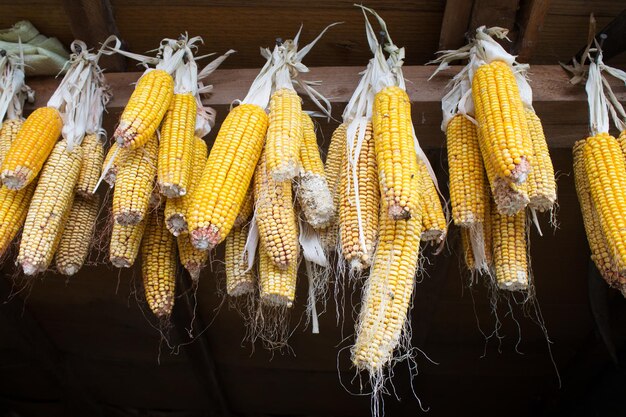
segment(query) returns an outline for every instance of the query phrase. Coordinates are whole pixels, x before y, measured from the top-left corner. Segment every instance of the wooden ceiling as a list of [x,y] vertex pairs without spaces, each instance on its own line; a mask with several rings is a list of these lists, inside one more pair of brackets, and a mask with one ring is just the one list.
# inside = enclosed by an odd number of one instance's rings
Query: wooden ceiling
[[[345,348],[350,345],[360,288],[341,287],[348,295],[343,324],[337,326],[334,300],[320,318],[321,334],[315,335],[304,325],[303,312],[307,289],[305,280],[300,280],[296,306],[291,317],[291,352],[272,353],[244,341],[245,329],[239,313],[223,301],[224,278],[218,249],[212,269],[202,275],[197,295],[197,319],[192,332],[198,339],[190,345],[187,333],[191,320],[185,307],[190,295],[180,287],[169,337],[173,350],[164,344],[142,299],[139,269],[120,271],[102,263],[103,253],[93,253],[92,264],[68,280],[51,272],[33,280],[30,287],[0,306],[0,416],[122,416],[195,417],[221,415],[258,417],[281,416],[370,416],[370,397],[353,395],[360,389]],[[531,318],[534,309],[499,303],[501,345],[495,336],[484,342],[496,327],[487,289],[480,282],[470,289],[460,263],[456,230],[451,231],[447,249],[436,258],[428,248],[425,274],[416,288],[412,313],[413,345],[423,350],[438,366],[416,351],[419,375],[413,379],[413,387],[431,416],[473,415],[502,416],[620,415],[626,407],[624,367],[614,365],[613,358],[626,360],[626,301],[588,273],[589,254],[571,173],[571,152],[567,144],[586,131],[583,110],[578,91],[559,89],[565,102],[577,101],[573,106],[545,102],[539,114],[550,112],[550,136],[561,140],[551,151],[558,174],[559,206],[556,231],[541,217],[544,237],[531,233],[532,262],[537,296],[552,345]],[[205,51],[238,50],[223,66],[227,68],[257,68],[263,63],[257,48],[271,45],[276,37],[289,37],[304,23],[303,40],[311,40],[326,24],[339,20],[346,22],[330,31],[305,61],[308,66],[354,66],[356,72],[369,60],[361,15],[349,1],[212,1],[110,0],[116,26],[128,49],[138,53],[154,48],[163,36],[175,37],[182,32],[205,37]],[[407,65],[427,63],[439,47],[459,47],[467,29],[485,23],[512,27],[513,47],[525,52],[535,64],[553,64],[571,58],[586,42],[588,14],[594,12],[601,28],[626,8],[626,1],[552,0],[542,14],[541,1],[467,0],[379,1],[366,2],[386,19],[396,44],[407,46]],[[70,43],[74,33],[90,28],[91,21],[70,20],[81,14],[70,6],[94,2],[59,0],[0,1],[0,27],[6,27],[20,19],[30,19],[42,32]],[[396,396],[384,397],[387,416],[413,416],[422,412],[412,393],[407,365],[398,364],[393,382]],[[445,153],[435,143],[442,138],[432,136],[429,156],[443,184],[447,173]],[[439,112],[434,95],[418,104],[431,132],[439,122],[429,116]],[[12,291],[13,266],[3,262],[0,299],[5,300]],[[623,53],[609,62],[624,69],[626,59]],[[559,386],[548,345],[561,376],[563,388]],[[106,122],[114,123],[119,104]],[[331,123],[321,127],[327,132],[335,126]],[[223,118],[226,101],[222,100],[220,112]]]

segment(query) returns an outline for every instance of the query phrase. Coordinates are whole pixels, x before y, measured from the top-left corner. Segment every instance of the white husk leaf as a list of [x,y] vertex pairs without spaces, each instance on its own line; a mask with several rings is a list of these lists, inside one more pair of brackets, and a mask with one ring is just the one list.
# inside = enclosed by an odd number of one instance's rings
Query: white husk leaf
[[251,220],[247,238],[243,254],[242,253],[243,259],[247,260],[248,267],[244,272],[248,272],[252,270],[254,266],[254,263],[259,240],[259,232],[257,223],[256,218],[256,211]]
[[306,222],[299,219],[300,232],[299,233],[299,242],[301,246],[303,255],[305,260],[323,267],[328,267],[329,263],[326,257],[320,238],[319,233]]
[[34,98],[34,91],[25,84],[24,59],[20,42],[18,51],[14,52],[5,51],[5,55],[0,58],[0,123],[5,119],[16,119],[22,117],[23,107],[25,101],[33,102]]

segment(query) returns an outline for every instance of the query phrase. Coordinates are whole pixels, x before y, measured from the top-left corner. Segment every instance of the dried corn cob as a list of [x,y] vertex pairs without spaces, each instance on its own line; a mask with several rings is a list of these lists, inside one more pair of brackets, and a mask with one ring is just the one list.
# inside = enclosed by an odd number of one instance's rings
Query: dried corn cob
[[421,187],[422,220],[423,224],[421,237],[422,241],[433,241],[442,242],[447,232],[447,223],[439,197],[439,194],[424,162],[420,160],[418,165]]
[[612,286],[617,286],[626,284],[626,268],[624,264],[620,264],[620,259],[614,256],[610,250],[608,243],[602,229],[599,217],[592,200],[589,180],[585,171],[585,162],[583,156],[583,149],[585,145],[585,140],[580,140],[575,143],[573,149],[573,163],[575,184],[582,215],[587,238],[591,252],[591,258],[597,267],[604,279]]
[[254,202],[253,185],[251,185],[248,190],[245,196],[244,201],[234,223],[233,227],[240,227],[248,223],[248,222],[252,216],[254,209]]
[[[328,153],[326,157],[325,168],[326,179],[333,198],[334,205],[338,210],[341,204],[340,189],[340,185],[341,171],[346,154],[346,124],[341,124],[334,131],[330,141]],[[330,225],[320,232],[320,239],[325,250],[330,251],[334,251],[337,247],[339,236],[339,224],[337,216],[334,221],[332,221]]]
[[409,219],[396,221],[390,218],[387,213],[381,211],[379,240],[371,272],[364,287],[364,294],[356,332],[357,336],[352,352],[352,361],[359,370],[366,369],[372,374],[380,373],[385,365],[392,360],[393,352],[398,345],[405,323],[415,282],[414,278],[418,265],[422,221],[419,205]]
[[275,181],[283,181],[292,179],[298,174],[300,150],[303,133],[301,99],[293,89],[284,88],[276,91],[272,94],[269,107],[269,126],[267,132],[266,146],[268,169]]
[[200,250],[211,249],[224,240],[230,231],[240,210],[262,150],[268,121],[267,115],[261,107],[250,104],[242,104],[231,111],[223,123],[210,153],[200,182],[191,197],[188,222],[193,245]]
[[556,185],[553,167],[545,137],[541,121],[532,109],[525,108],[525,113],[529,131],[533,147],[533,157],[531,165],[532,169],[528,177],[528,183],[529,207],[542,212],[551,209],[556,201]]
[[62,275],[74,275],[83,265],[87,257],[91,245],[92,237],[94,233],[100,205],[98,195],[93,196],[86,198],[76,195],[67,221],[67,225],[63,231],[61,239],[55,257],[56,268]]
[[189,273],[194,282],[198,281],[202,270],[206,265],[209,255],[209,251],[202,251],[192,246],[188,233],[184,233],[177,237],[177,243],[180,262],[181,262],[183,266]]
[[[350,158],[355,163],[356,177],[355,181],[353,169],[348,162],[348,158],[343,158],[343,167],[338,175],[341,177],[340,182],[339,225],[343,257],[349,262],[352,269],[361,271],[368,268],[371,264],[375,248],[378,231],[380,204],[380,193],[377,174],[376,154],[372,132],[372,123],[368,122],[359,155],[355,155],[356,149],[352,151]],[[356,199],[356,190],[358,186],[360,208],[357,212]],[[364,240],[360,241],[361,232]],[[359,227],[359,212],[361,220]],[[357,129],[356,136],[360,134]]]
[[0,258],[2,257],[17,234],[22,227],[25,221],[33,194],[36,187],[37,181],[33,181],[21,190],[11,190],[4,186],[0,186]]
[[226,289],[229,296],[235,297],[247,294],[254,293],[255,278],[253,271],[248,271],[248,264],[247,260],[244,256],[244,251],[249,229],[249,225],[245,225],[241,227],[234,227],[226,239],[225,252]]
[[259,274],[260,296],[261,302],[271,305],[280,306],[292,307],[295,297],[297,278],[298,264],[297,260],[289,263],[287,268],[279,268],[275,263],[272,256],[265,248],[262,241],[259,247]]
[[164,118],[160,137],[158,157],[158,183],[162,194],[169,198],[174,198],[186,195],[189,190],[193,158],[196,117],[197,106],[195,98],[191,93],[185,94],[174,94],[170,107]]
[[55,145],[60,135],[63,124],[60,113],[53,107],[43,107],[34,111],[24,122],[3,161],[1,169],[1,176],[3,184],[11,189],[21,189],[33,180],[38,174]]
[[76,188],[76,193],[85,198],[94,196],[94,190],[100,177],[101,171],[103,165],[104,153],[103,143],[99,138],[97,134],[88,134],[83,139],[81,146],[83,149],[83,159],[80,173]]
[[175,239],[166,228],[163,219],[163,211],[151,213],[148,218],[141,246],[142,260],[142,275],[146,300],[152,312],[159,318],[170,316],[174,304],[175,296],[176,271],[177,265]]
[[485,218],[486,213],[485,208],[489,196],[482,193],[487,184],[482,158],[479,147],[477,129],[473,122],[463,115],[459,114],[451,119],[446,129],[449,171],[450,195],[452,210],[452,217],[456,225],[468,227],[478,222],[482,222]]
[[204,140],[198,137],[194,137],[192,156],[192,168],[188,191],[184,196],[177,198],[168,198],[165,207],[165,219],[167,228],[174,236],[178,236],[182,233],[188,231],[187,216],[186,212],[190,203],[192,193],[201,179],[203,171],[205,167],[207,159],[207,146]]
[[130,149],[136,149],[143,146],[153,137],[165,114],[169,107],[174,94],[174,81],[171,75],[163,70],[156,69],[143,74],[139,80],[120,118],[119,124],[114,135],[119,146]]
[[5,120],[2,124],[0,131],[0,166],[1,168],[4,159],[9,150],[12,143],[16,138],[19,131],[23,123],[23,119],[12,119],[10,120]]
[[467,228],[461,228],[461,244],[463,256],[465,263],[466,268],[470,271],[477,271],[476,265],[470,234],[470,230]]
[[[112,144],[107,153],[102,166],[102,171],[106,170],[103,177],[103,180],[108,183],[110,187],[114,187],[117,176],[118,167],[123,156],[127,151],[120,148],[119,147],[116,142]],[[115,158],[109,167],[109,163],[114,156],[115,154]]]
[[300,149],[300,162],[301,168],[297,184],[297,197],[306,220],[313,228],[320,229],[329,225],[335,216],[335,208],[332,195],[325,177],[324,166],[320,156],[317,140],[312,119],[308,114],[302,112],[302,127],[303,131],[301,148]]
[[476,117],[481,134],[479,138],[480,147],[485,161],[489,158],[496,177],[518,184],[524,183],[531,169],[533,150],[525,118],[523,105],[516,80],[512,70],[506,62],[497,60],[490,63],[482,65],[476,70],[472,83],[472,96],[474,101]]
[[411,218],[413,212],[418,211],[420,190],[418,180],[415,174],[418,170],[413,138],[410,101],[406,92],[398,87],[393,86],[385,88],[376,94],[373,115],[373,128],[381,193],[383,200],[383,209],[394,220]]
[[622,154],[619,144],[615,138],[606,133],[600,133],[587,139],[583,149],[583,154],[585,170],[589,183],[592,199],[600,220],[601,228],[607,240],[610,252],[616,259],[616,265],[626,265],[626,163]]
[[493,259],[497,284],[500,289],[512,291],[523,290],[527,289],[529,284],[529,276],[527,258],[526,214],[523,210],[513,216],[502,215],[495,209],[491,209],[491,223]]
[[24,227],[17,260],[26,275],[34,275],[47,269],[57,248],[71,208],[76,184],[80,171],[82,159],[82,148],[78,147],[68,152],[66,143],[63,139],[56,144],[43,168],[29,208]]
[[265,150],[261,157],[254,176],[254,188],[256,219],[259,232],[259,237],[270,259],[279,267],[284,269],[297,262],[298,250],[297,220],[293,205],[291,183],[287,181],[276,182],[272,177],[267,163],[267,154]]
[[124,154],[119,163],[115,184],[112,207],[112,212],[116,222],[123,225],[131,225],[139,223],[148,213],[150,198],[155,186],[155,178],[157,167],[158,140],[155,134],[143,147],[124,152]]
[[120,268],[130,268],[134,263],[138,254],[147,221],[148,220],[144,219],[135,225],[124,226],[114,222],[112,230],[109,248],[109,259],[113,266]]

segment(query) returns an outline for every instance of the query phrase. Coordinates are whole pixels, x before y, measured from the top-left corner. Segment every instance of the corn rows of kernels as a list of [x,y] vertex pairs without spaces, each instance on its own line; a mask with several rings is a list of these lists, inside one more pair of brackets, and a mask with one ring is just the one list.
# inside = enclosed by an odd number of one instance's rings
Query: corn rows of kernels
[[100,205],[99,195],[88,198],[84,198],[79,195],[76,195],[69,214],[66,227],[64,228],[60,242],[55,257],[55,263],[58,271],[63,274],[71,275],[77,272],[84,263],[88,255],[98,215]]
[[76,187],[76,193],[81,196],[87,198],[94,196],[94,189],[100,177],[104,158],[104,149],[103,144],[97,134],[87,134],[83,139],[81,146],[83,149],[83,159],[79,176]]
[[254,291],[255,279],[253,270],[248,270],[248,263],[244,256],[244,251],[249,229],[249,225],[244,225],[241,227],[234,227],[226,239],[225,250],[225,260],[226,284],[227,294],[231,296],[238,296],[250,293]]
[[424,162],[420,161],[418,165],[419,170],[417,175],[420,179],[421,186],[422,222],[422,240],[427,241],[436,240],[438,241],[443,239],[447,232],[447,221],[441,203],[438,192],[432,179]]
[[[340,184],[341,172],[346,153],[346,124],[341,124],[333,132],[329,146],[324,167],[325,175],[330,191],[333,197],[334,207],[339,208],[341,204]],[[328,251],[333,251],[336,249],[339,233],[339,224],[338,219],[336,216],[329,226],[320,231],[320,237],[323,247]]]
[[262,241],[258,248],[259,266],[259,288],[261,301],[268,304],[292,306],[295,296],[298,265],[297,261],[292,262],[285,268],[278,267],[271,256],[266,250]]
[[548,210],[553,206],[556,201],[556,183],[554,174],[554,170],[550,156],[541,121],[532,109],[525,109],[525,113],[533,148],[532,168],[527,179],[528,185],[528,193],[530,201],[529,207],[542,211]]
[[147,219],[144,219],[135,225],[124,226],[114,222],[112,229],[109,248],[109,258],[111,263],[118,268],[128,268],[133,265],[139,252],[140,246],[147,222]]
[[17,135],[23,123],[23,119],[14,119],[10,120],[5,120],[2,124],[0,131],[0,168],[4,159],[9,150],[12,143],[17,137]]
[[307,113],[302,112],[302,127],[303,133],[300,154],[301,170],[306,173],[316,174],[321,176],[325,176],[324,165],[321,158],[314,126],[313,121]]
[[269,126],[267,132],[266,146],[268,169],[274,179],[278,181],[284,181],[294,178],[298,173],[300,162],[300,150],[302,142],[303,131],[301,99],[293,89],[279,89],[272,94],[269,107]]
[[30,202],[38,181],[33,181],[24,188],[20,190],[11,190],[4,186],[0,186],[0,258],[4,254],[24,223],[29,209]]
[[492,209],[491,218],[491,229],[493,256],[496,280],[500,288],[521,289],[525,289],[528,285],[527,245],[526,236],[526,215],[525,211],[521,211],[517,214],[513,216],[501,215],[496,209]]

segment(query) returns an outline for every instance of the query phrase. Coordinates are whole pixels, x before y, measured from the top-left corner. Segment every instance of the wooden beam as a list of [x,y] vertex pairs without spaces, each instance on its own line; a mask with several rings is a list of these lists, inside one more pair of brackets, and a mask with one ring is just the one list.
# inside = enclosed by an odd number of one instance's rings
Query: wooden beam
[[[109,0],[62,0],[63,7],[69,19],[72,32],[75,39],[79,39],[85,42],[89,48],[99,48],[100,44],[111,35],[115,35],[121,39],[114,17],[110,2]],[[101,67],[109,71],[124,71],[126,68],[126,62],[124,56],[117,55],[105,56],[101,57],[100,62]]]
[[[596,34],[596,38],[599,42],[601,39],[601,35],[606,35],[602,45],[603,54],[603,58],[605,62],[610,60],[613,57],[625,51],[626,51],[626,8],[620,14]],[[575,57],[578,62],[580,62],[587,45],[583,45]]]
[[519,30],[518,36],[513,48],[513,52],[517,54],[519,62],[529,62],[539,41],[544,21],[549,9],[550,0],[525,0],[522,4],[517,21],[517,26]]
[[466,43],[466,34],[468,30],[472,14],[473,0],[446,0],[444,15],[442,21],[439,44],[439,50],[458,49]]
[[496,26],[506,28],[510,30],[510,38],[513,38],[513,31],[516,19],[517,12],[519,5],[519,0],[475,0],[474,2],[471,20],[469,29],[473,32],[477,28],[484,25],[488,27]]

